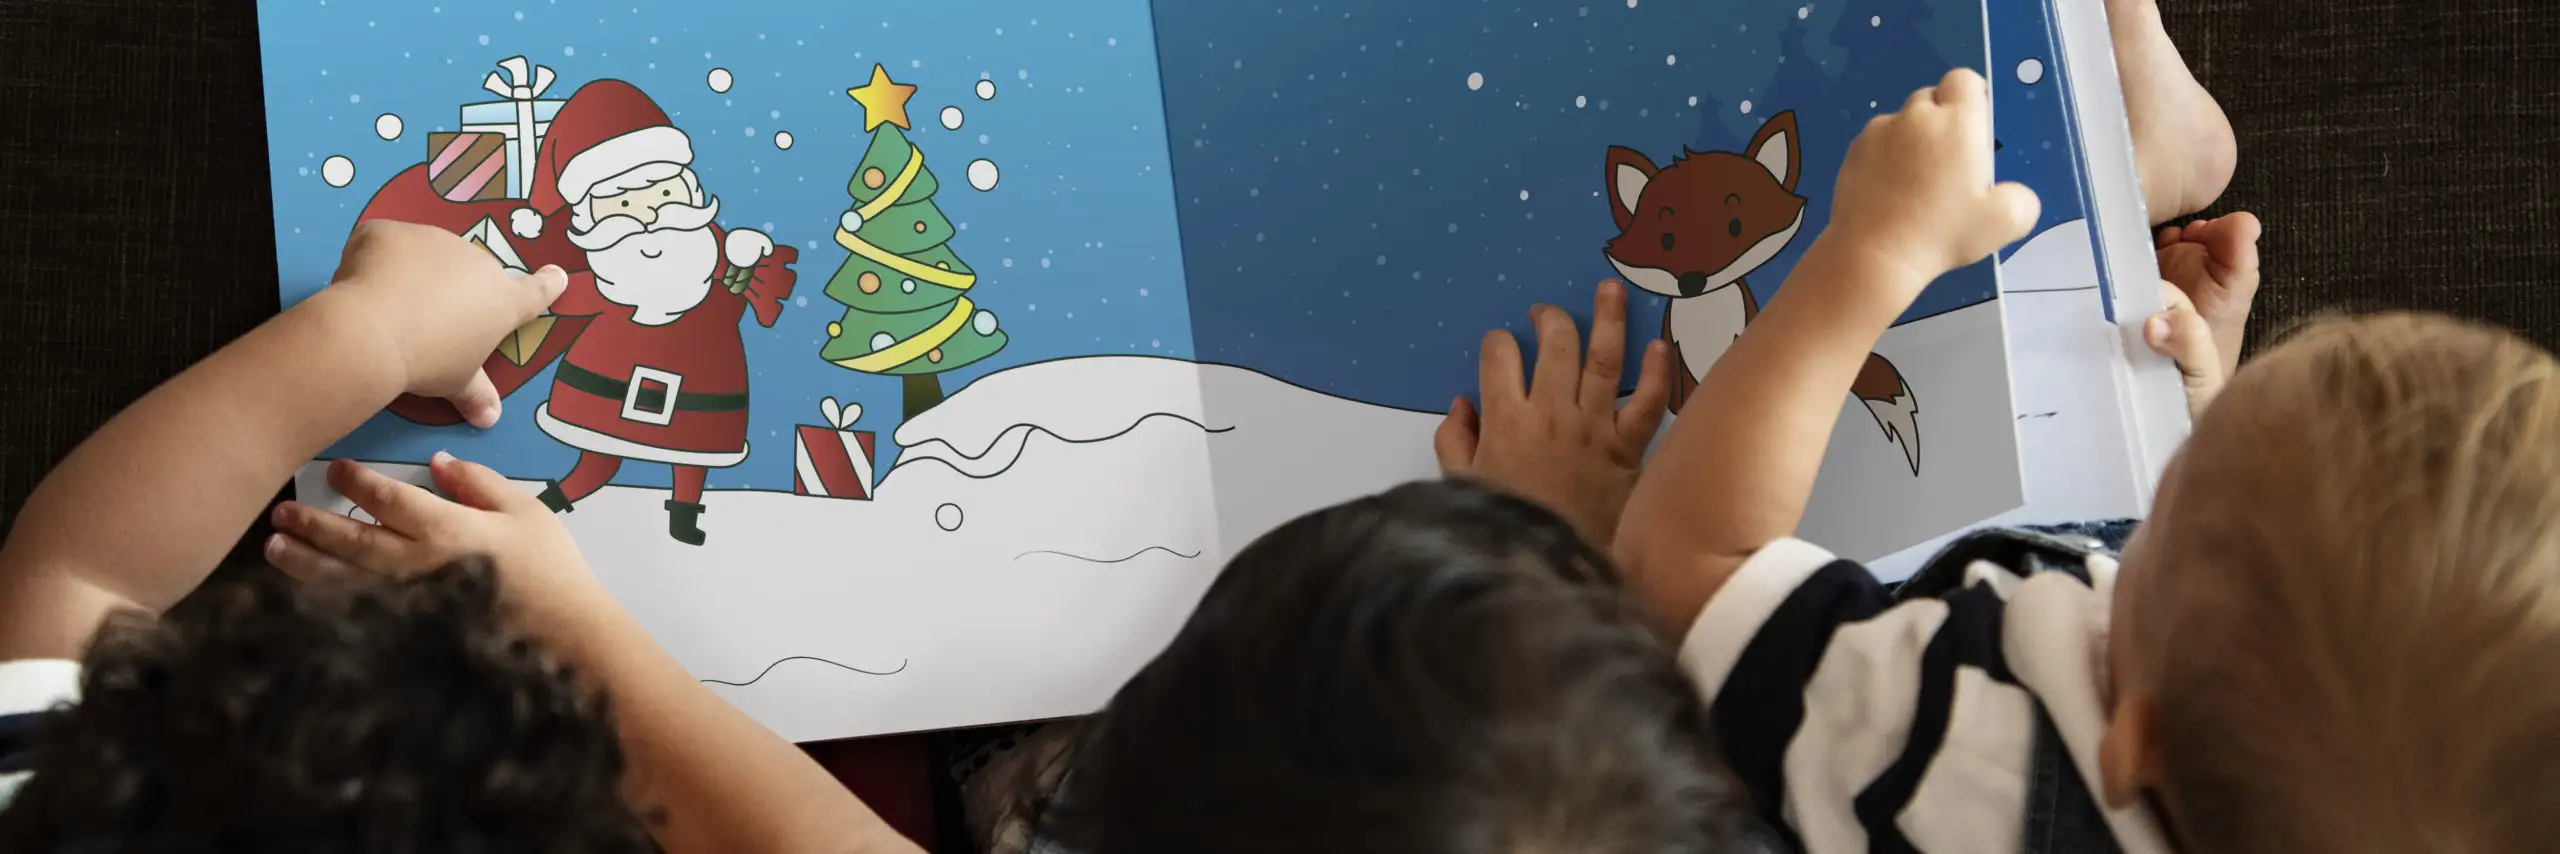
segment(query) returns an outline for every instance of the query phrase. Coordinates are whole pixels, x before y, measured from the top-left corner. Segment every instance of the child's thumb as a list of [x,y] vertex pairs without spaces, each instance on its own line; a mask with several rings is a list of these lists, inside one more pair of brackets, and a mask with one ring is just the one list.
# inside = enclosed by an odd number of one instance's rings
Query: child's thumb
[[2160,284],[2166,309],[2146,319],[2143,331],[2144,342],[2155,352],[2172,359],[2177,364],[2192,415],[2199,415],[2226,380],[2213,333],[2184,292],[2166,282]]
[[567,273],[556,265],[545,265],[538,270],[519,279],[524,297],[520,320],[529,320],[546,312],[551,304],[564,292],[567,284]]
[[2033,190],[2018,182],[2002,182],[1990,187],[1984,196],[1981,217],[1983,226],[1981,233],[1986,243],[1967,262],[1989,255],[2010,244],[2027,236],[2041,212],[2041,202]]

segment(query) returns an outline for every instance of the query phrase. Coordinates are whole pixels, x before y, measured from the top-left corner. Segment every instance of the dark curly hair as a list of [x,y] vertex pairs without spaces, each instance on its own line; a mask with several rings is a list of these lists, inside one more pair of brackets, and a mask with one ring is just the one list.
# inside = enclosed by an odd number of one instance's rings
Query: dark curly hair
[[486,561],[466,560],[421,577],[361,585],[296,587],[271,577],[226,586],[161,620],[121,616],[99,634],[86,662],[80,703],[50,713],[37,725],[31,779],[0,818],[0,850],[11,852],[350,852],[654,852],[644,825],[619,795],[624,759],[604,701],[535,645],[500,625],[495,574]]
[[1049,840],[1083,854],[1216,851],[1378,854],[1573,851],[1613,854],[1695,854],[1736,848],[1752,841],[1748,805],[1713,750],[1706,704],[1667,644],[1640,622],[1616,585],[1611,564],[1546,509],[1464,482],[1417,483],[1301,517],[1256,540],[1228,565],[1175,639],[1083,727],[1061,769],[1062,783],[1035,820]]

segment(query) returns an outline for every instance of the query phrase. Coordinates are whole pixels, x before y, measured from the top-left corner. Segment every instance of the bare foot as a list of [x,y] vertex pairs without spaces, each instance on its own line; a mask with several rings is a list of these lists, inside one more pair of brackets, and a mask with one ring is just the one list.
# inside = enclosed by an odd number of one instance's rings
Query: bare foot
[[2184,292],[2211,331],[2226,377],[2237,368],[2249,312],[2261,278],[2257,244],[2263,225],[2252,213],[2238,212],[2218,218],[2162,229],[2157,240],[2157,258],[2162,278]]
[[2236,167],[2236,141],[2227,117],[2212,96],[2198,83],[2164,30],[2156,0],[2107,0],[2106,5],[2146,205],[2155,225],[2206,209],[2226,190]]

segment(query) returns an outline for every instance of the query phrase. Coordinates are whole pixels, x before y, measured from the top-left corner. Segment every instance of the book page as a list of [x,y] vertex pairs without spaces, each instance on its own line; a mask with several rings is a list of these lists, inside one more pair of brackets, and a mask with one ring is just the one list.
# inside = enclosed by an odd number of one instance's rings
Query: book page
[[[1595,283],[1615,277],[1631,285],[1631,347],[1660,336],[1676,345],[1684,394],[1769,301],[1830,217],[1834,173],[1862,125],[1957,66],[1985,69],[1985,25],[1977,2],[1748,0],[1726,3],[1614,2],[1414,7],[1380,3],[1157,3],[1155,13],[1165,72],[1165,103],[1199,359],[1252,368],[1332,399],[1334,409],[1436,413],[1476,386],[1478,344],[1487,329],[1508,328],[1527,346],[1529,307],[1546,302],[1585,316]],[[1843,407],[1801,534],[1845,554],[1874,558],[2018,506],[2022,499],[1995,269],[1986,262],[1940,279],[1882,340]],[[1263,519],[1250,461],[1215,460],[1227,511]],[[1210,397],[1211,411],[1261,402]]]
[[[561,265],[575,281],[550,314],[501,341],[484,366],[506,395],[501,423],[476,432],[440,402],[406,399],[329,451],[409,478],[438,449],[490,465],[553,503],[608,588],[697,677],[787,737],[807,740],[1077,714],[1097,706],[1178,624],[1223,558],[1207,463],[1211,446],[1245,444],[1273,459],[1321,459],[1325,436],[1243,428],[1205,413],[1184,282],[1149,11],[1145,3],[764,4],[733,15],[653,2],[610,7],[446,1],[440,5],[261,3],[282,297],[295,303],[323,287],[354,224],[379,217],[463,234],[513,269]],[[1308,485],[1310,502],[1351,484],[1317,466],[1273,472]],[[340,511],[314,464],[299,480],[300,497]]]

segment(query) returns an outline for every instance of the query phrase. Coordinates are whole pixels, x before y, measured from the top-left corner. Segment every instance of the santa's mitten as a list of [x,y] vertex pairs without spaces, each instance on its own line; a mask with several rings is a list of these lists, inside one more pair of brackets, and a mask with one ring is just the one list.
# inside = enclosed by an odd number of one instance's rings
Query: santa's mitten
[[796,282],[796,274],[789,266],[797,261],[797,249],[789,246],[774,247],[772,253],[751,269],[752,273],[742,293],[749,301],[761,326],[770,327],[776,322]]
[[727,232],[724,241],[724,257],[733,267],[744,268],[753,267],[775,252],[775,244],[769,235],[750,229],[738,229]]

